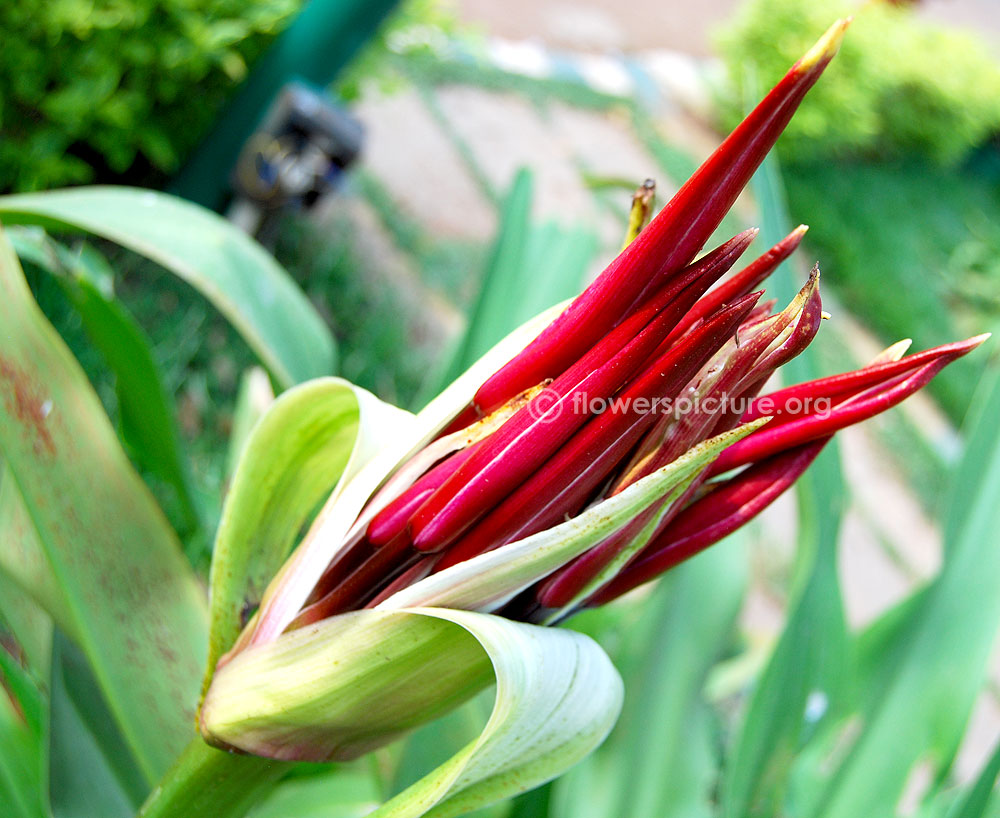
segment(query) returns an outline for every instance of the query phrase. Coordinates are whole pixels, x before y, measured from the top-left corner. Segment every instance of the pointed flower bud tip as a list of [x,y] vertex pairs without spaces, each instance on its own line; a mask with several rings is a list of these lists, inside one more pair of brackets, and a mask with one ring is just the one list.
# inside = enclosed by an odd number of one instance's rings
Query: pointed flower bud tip
[[802,72],[811,71],[814,67],[825,65],[837,54],[847,28],[852,21],[854,17],[847,17],[836,22],[829,28],[809,51],[796,63],[795,70]]

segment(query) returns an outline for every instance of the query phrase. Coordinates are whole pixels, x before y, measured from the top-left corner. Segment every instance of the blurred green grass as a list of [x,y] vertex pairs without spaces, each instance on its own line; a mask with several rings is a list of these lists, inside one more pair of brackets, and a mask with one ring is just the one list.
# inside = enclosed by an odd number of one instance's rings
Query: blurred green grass
[[[785,174],[790,209],[795,218],[809,224],[808,249],[819,260],[827,283],[851,312],[888,343],[904,337],[913,337],[917,349],[976,334],[995,326],[1000,306],[1000,268],[994,260],[1000,257],[1000,234],[995,225],[1000,208],[1000,153],[988,148],[963,167],[949,170],[918,159],[888,162],[845,160],[792,165]],[[965,359],[948,368],[929,388],[956,423],[961,421],[982,368],[976,361]],[[993,267],[977,268],[978,259],[991,259]]]

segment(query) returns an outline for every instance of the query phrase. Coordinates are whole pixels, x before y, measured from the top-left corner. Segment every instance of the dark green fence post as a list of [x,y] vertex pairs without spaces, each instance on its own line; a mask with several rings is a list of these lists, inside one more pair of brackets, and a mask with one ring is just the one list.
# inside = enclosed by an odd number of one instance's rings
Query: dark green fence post
[[223,109],[214,129],[194,152],[171,186],[169,191],[216,210],[222,205],[229,186],[229,174],[240,150],[283,85],[296,78],[321,86],[329,84],[337,73],[373,34],[381,22],[396,4],[397,0],[309,0],[290,26],[252,67],[250,75]]

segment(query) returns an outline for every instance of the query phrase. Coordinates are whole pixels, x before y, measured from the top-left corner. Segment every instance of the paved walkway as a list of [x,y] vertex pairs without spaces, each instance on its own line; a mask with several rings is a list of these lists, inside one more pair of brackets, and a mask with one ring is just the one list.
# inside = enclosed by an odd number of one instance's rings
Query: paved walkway
[[[740,5],[740,0],[699,0],[693,3],[674,0],[509,0],[501,4],[491,0],[458,0],[457,9],[462,20],[485,28],[491,35],[515,39],[543,41],[551,48],[603,53],[616,51],[630,53],[656,49],[670,49],[700,56],[712,55],[711,33],[728,19]],[[918,5],[918,13],[925,18],[947,24],[967,26],[978,30],[1000,49],[1000,12],[996,0],[922,0]]]

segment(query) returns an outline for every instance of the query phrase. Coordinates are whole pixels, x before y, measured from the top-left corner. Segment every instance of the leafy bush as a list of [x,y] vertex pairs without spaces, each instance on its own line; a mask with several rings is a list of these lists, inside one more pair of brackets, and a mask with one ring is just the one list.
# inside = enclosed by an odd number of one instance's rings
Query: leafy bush
[[154,179],[158,173],[172,171],[209,124],[228,91],[246,74],[247,66],[300,7],[302,0],[260,0],[249,4],[233,0],[24,0],[0,5],[0,128],[5,136],[0,143],[0,190],[30,190],[128,172],[134,181]]
[[471,32],[459,23],[452,4],[446,0],[404,0],[385,20],[372,37],[338,76],[333,91],[344,102],[353,102],[361,98],[363,85],[373,85],[384,92],[393,92],[406,82],[396,67],[393,57],[404,54],[407,58],[428,57],[434,60],[453,47],[454,42],[461,39],[470,42]]
[[[992,261],[1000,256],[1000,235],[990,225],[1000,205],[1000,177],[984,159],[959,169],[936,168],[924,160],[801,162],[784,174],[791,212],[812,226],[807,238],[811,254],[821,261],[826,279],[849,309],[884,340],[912,335],[916,345],[931,345],[974,328],[993,325],[1000,305],[1000,271]],[[980,368],[963,361],[942,373],[930,390],[956,423],[961,422],[980,374]]]
[[[894,156],[918,153],[945,164],[956,162],[1000,128],[1000,67],[974,34],[941,28],[919,20],[908,10],[885,3],[869,3],[857,17],[838,57],[838,70],[827,75],[805,101],[778,145],[785,158],[792,161],[832,154]],[[737,88],[724,103],[727,125],[735,124],[741,116],[746,87],[770,87],[835,16],[850,14],[856,4],[840,0],[818,3],[807,0],[749,0],[731,25],[720,36],[719,46]]]

